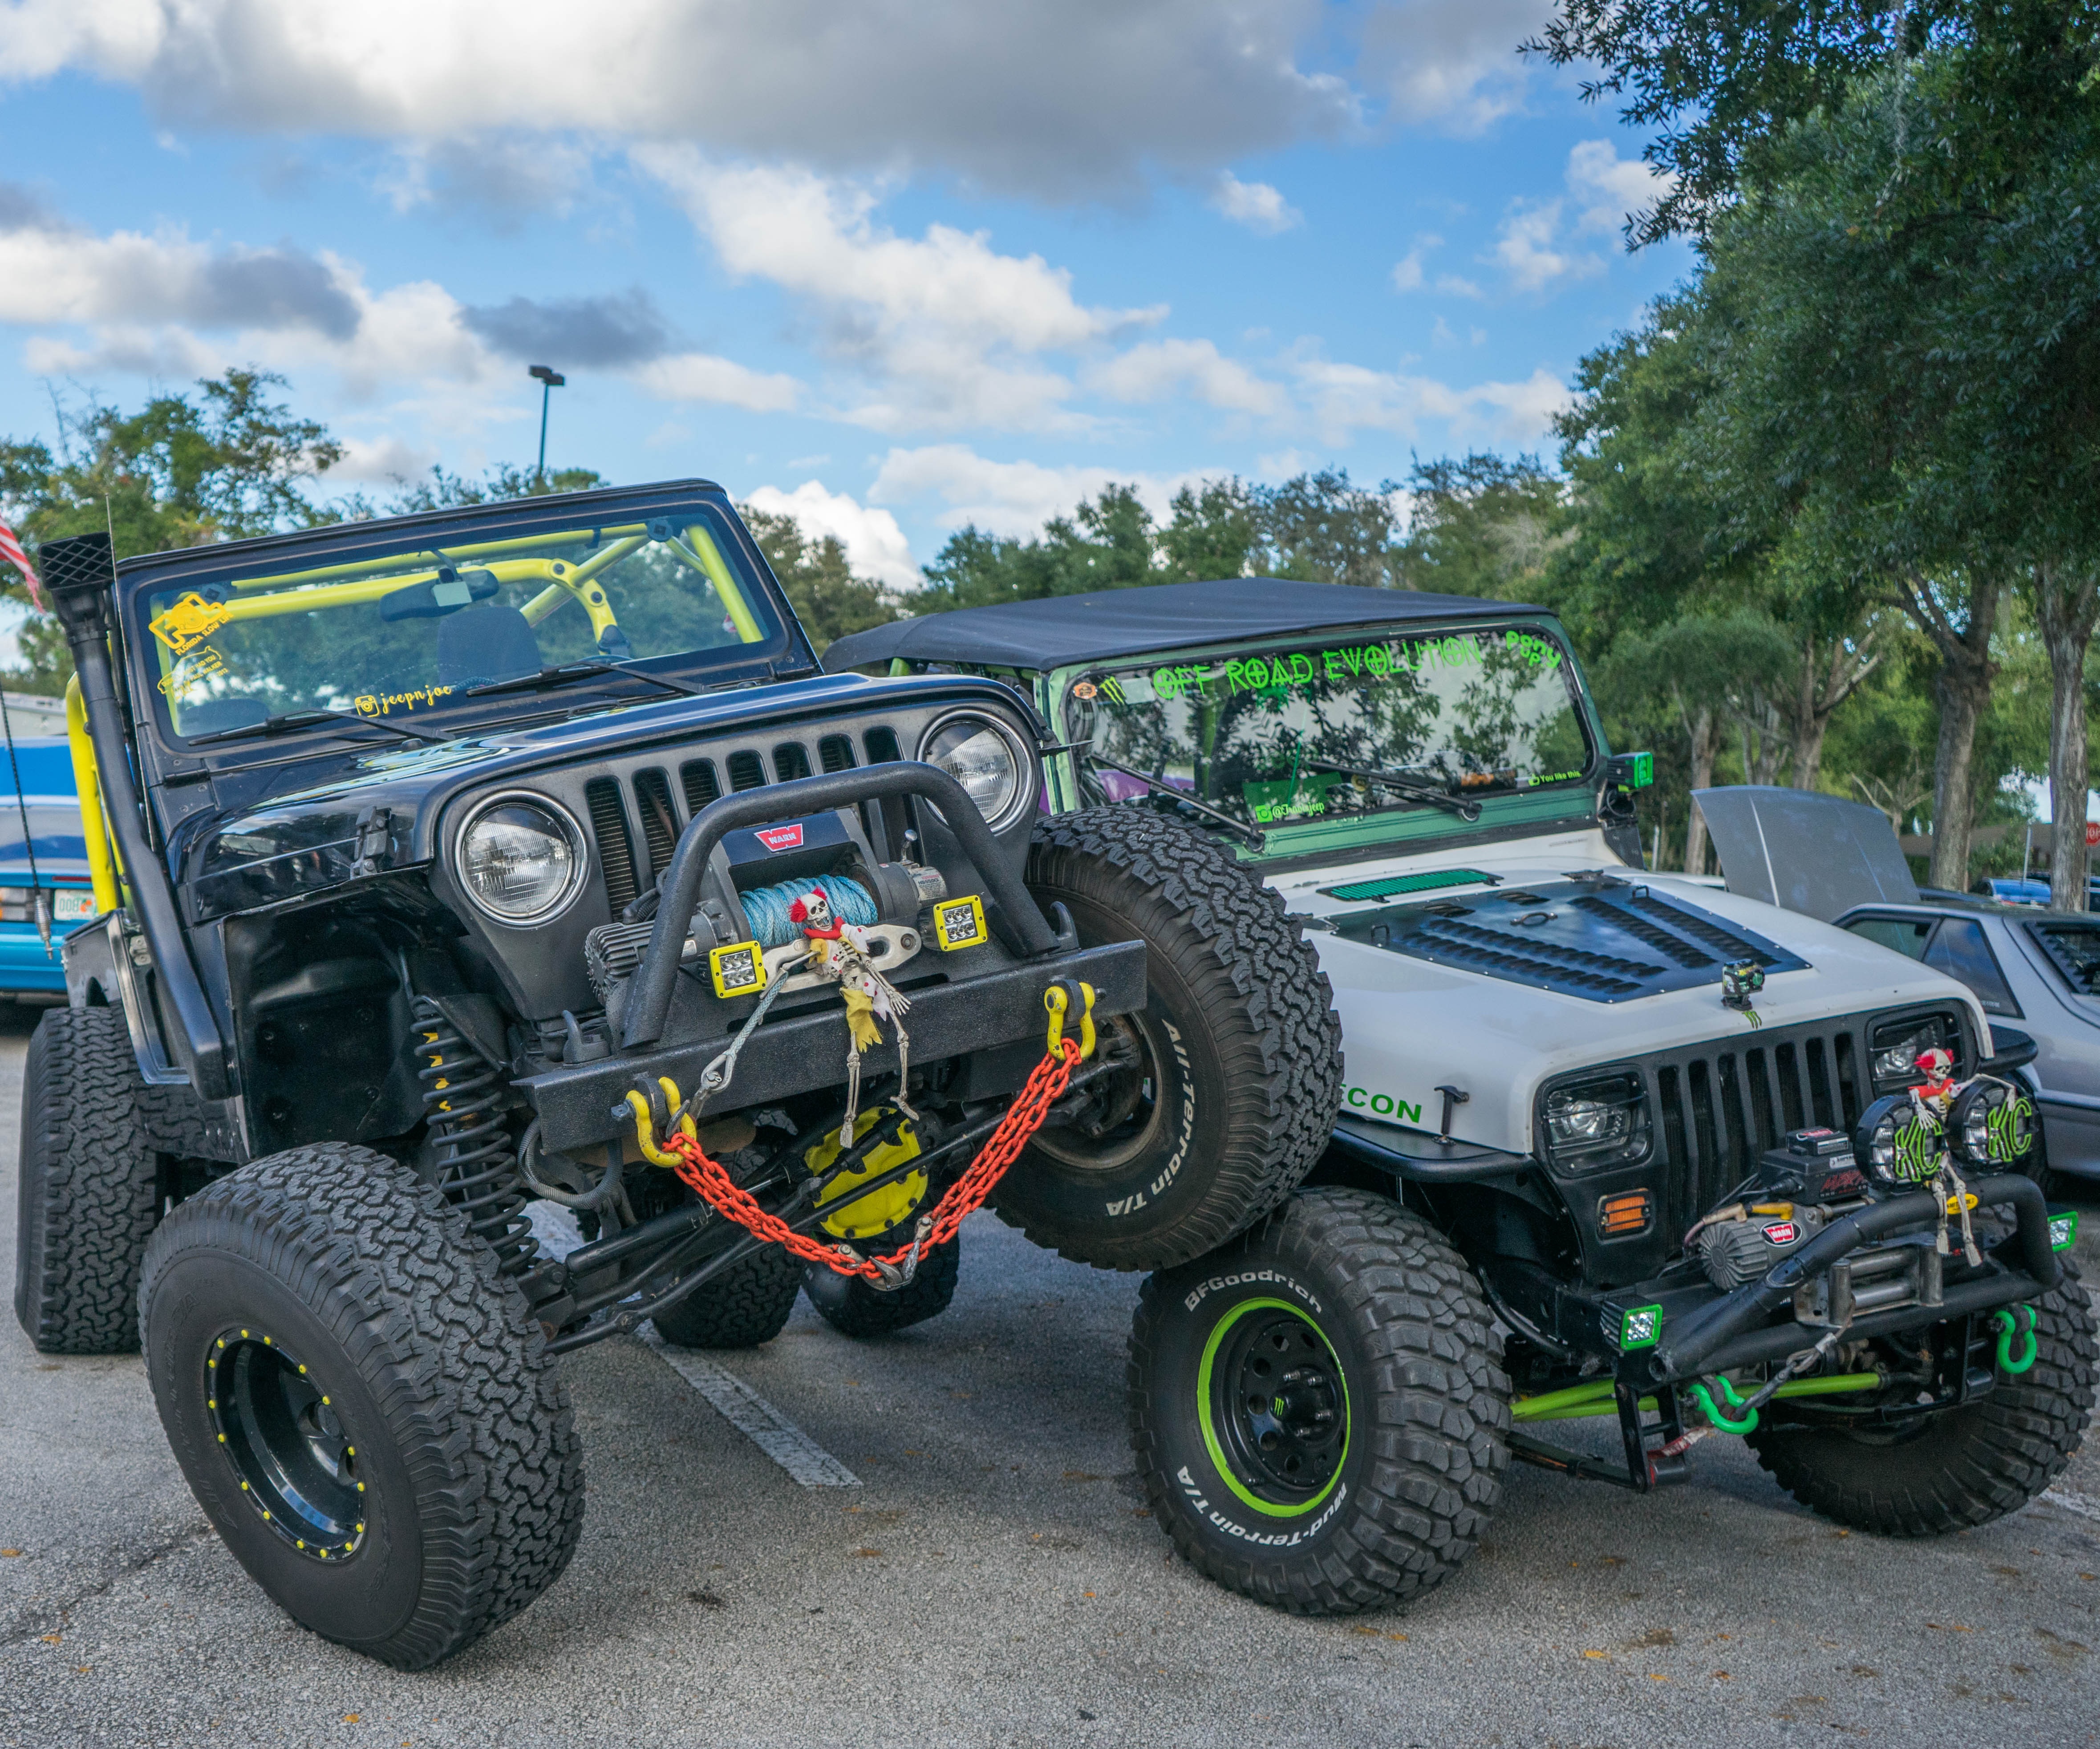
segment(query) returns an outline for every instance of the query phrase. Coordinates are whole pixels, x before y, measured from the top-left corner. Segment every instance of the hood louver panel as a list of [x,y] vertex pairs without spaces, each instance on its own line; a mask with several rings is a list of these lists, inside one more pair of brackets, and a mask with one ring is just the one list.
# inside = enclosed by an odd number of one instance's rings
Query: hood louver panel
[[1545,883],[1533,888],[1411,905],[1388,905],[1337,917],[1335,928],[1343,937],[1435,963],[1591,1001],[1609,1002],[1719,983],[1724,965],[1753,960],[1769,973],[1806,969],[1807,963],[1770,941],[1708,912],[1629,882]]

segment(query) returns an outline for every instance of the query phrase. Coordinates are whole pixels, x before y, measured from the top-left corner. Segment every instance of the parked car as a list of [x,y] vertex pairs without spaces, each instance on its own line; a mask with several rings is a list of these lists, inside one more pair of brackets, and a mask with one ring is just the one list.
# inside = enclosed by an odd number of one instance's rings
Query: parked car
[[2047,906],[2052,898],[2049,882],[2030,877],[1982,877],[1972,885],[1972,894],[2006,905]]
[[[64,997],[66,980],[59,944],[99,911],[91,887],[71,756],[64,736],[18,736],[11,765],[0,747],[0,996],[35,998]],[[15,789],[18,770],[22,790]]]
[[[1151,1276],[1133,1324],[1128,1371],[1133,1447],[1152,1511],[1190,1562],[1221,1584],[1301,1612],[1353,1609],[1413,1596],[1462,1562],[1497,1507],[1509,1456],[1640,1491],[1683,1478],[1692,1443],[1716,1429],[1745,1435],[1785,1487],[1840,1522],[1902,1535],[1957,1531],[2016,1508],[2062,1469],[2089,1416],[2100,1343],[2036,1183],[2018,1170],[2032,1148],[2032,1109],[1996,1078],[1993,1029],[1972,991],[1944,972],[1773,902],[1643,869],[1632,801],[1652,760],[1610,749],[1568,638],[1548,611],[1510,602],[1260,578],[1131,588],[960,610],[858,632],[829,646],[827,667],[965,672],[1006,681],[1055,727],[1038,844],[1109,857],[1148,814],[1203,825],[1312,930],[1343,1021],[1347,1083],[1332,1153],[1278,1216],[1211,1256]],[[1158,1070],[1140,1103],[1101,1114],[1133,1136],[1181,1121],[1176,1039],[1136,1013],[1126,1022]],[[1978,1248],[1938,1243],[1948,1146],[1988,1210]],[[1624,1457],[1608,1461],[1546,1438],[1555,1419],[1613,1417]],[[1964,1120],[1943,1130],[1911,1114],[1910,1091],[1939,1068]],[[1998,1339],[2030,1324],[2054,1358],[2046,1371]]]
[[1992,904],[1960,905],[1941,902],[1909,905],[1874,904],[1849,910],[1837,919],[1838,926],[1958,979],[1975,993],[2003,1046],[2016,1030],[2033,1039],[2036,1053],[2028,1066],[2043,1121],[2045,1161],[2054,1171],[2100,1178],[2100,915]]
[[[1204,833],[1135,813],[1094,850],[1030,844],[1046,734],[1011,689],[963,676],[876,681],[824,676],[779,585],[720,486],[689,481],[472,506],[112,561],[104,535],[46,542],[40,566],[80,674],[73,756],[109,826],[86,836],[99,886],[122,863],[123,902],[64,944],[68,1006],[42,1016],[24,1071],[15,1312],[44,1352],[108,1353],[137,1346],[176,1461],[229,1553],[299,1622],[376,1659],[415,1668],[448,1656],[533,1601],[569,1562],[585,1507],[581,1451],[557,1356],[652,1323],[674,1345],[748,1347],[778,1334],[802,1289],[846,1335],[878,1335],[940,1312],[955,1289],[956,1229],[994,1189],[1041,1241],[1105,1267],[1169,1268],[1207,1253],[1284,1200],[1322,1153],[1339,1098],[1339,1031],[1315,954],[1253,874]],[[1130,1125],[1160,1081],[1126,1019],[1139,1010],[1178,1043],[1176,1122]],[[539,1250],[530,1203],[572,1209],[585,1243],[558,1259]]]

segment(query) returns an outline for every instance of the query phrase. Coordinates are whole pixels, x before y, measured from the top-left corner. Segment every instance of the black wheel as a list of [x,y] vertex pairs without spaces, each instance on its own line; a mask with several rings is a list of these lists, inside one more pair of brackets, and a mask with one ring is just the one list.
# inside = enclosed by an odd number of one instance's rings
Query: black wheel
[[[801,1284],[815,1309],[832,1326],[849,1337],[859,1338],[884,1336],[928,1320],[948,1309],[959,1282],[960,1241],[960,1236],[924,1255],[911,1283],[891,1293],[878,1292],[861,1278],[845,1276],[820,1265],[805,1266]],[[896,1247],[886,1245],[871,1249],[890,1249]]]
[[403,1669],[435,1664],[523,1609],[563,1571],[579,1537],[584,1502],[581,1458],[567,1399],[523,1293],[439,1193],[386,1157],[355,1146],[322,1143],[257,1161],[178,1206],[148,1245],[140,1306],[148,1376],[178,1463],[227,1548],[279,1606],[316,1633]]
[[757,1346],[777,1336],[791,1314],[801,1280],[801,1267],[783,1248],[768,1244],[730,1266],[688,1297],[655,1315],[653,1321],[664,1340],[677,1346],[698,1349],[743,1349]]
[[1181,1554],[1214,1582],[1296,1614],[1341,1614],[1401,1602],[1436,1584],[1471,1553],[1498,1500],[1510,1422],[1508,1386],[1485,1297],[1461,1258],[1432,1228],[1383,1197],[1348,1189],[1301,1192],[1263,1226],[1213,1256],[1151,1277],[1144,1286],[1131,1340],[1127,1377],[1132,1442],[1151,1506]]
[[[1746,1437],[1759,1462],[1784,1488],[1810,1509],[1847,1527],[1895,1537],[1936,1535],[1986,1524],[2021,1507],[2049,1487],[2077,1449],[2093,1411],[2100,1353],[2094,1315],[2075,1267],[2067,1256],[2061,1284],[2034,1304],[2036,1355],[2031,1368],[2018,1375],[1998,1374],[1989,1393],[1964,1406],[1867,1430],[1798,1421],[1765,1425]],[[1971,1364],[1995,1360],[1995,1341],[1988,1358],[1979,1347]]]
[[1340,1091],[1340,1030],[1325,973],[1279,898],[1218,839],[1134,807],[1093,808],[1039,824],[1029,856],[1028,883],[1042,904],[1065,903],[1088,945],[1142,937],[1148,945],[1149,1002],[1141,1012],[1102,1028],[1102,1049],[1121,1054],[1129,1067],[1096,1083],[1075,1119],[1043,1130],[999,1186],[995,1208],[1035,1241],[1075,1260],[1121,1270],[1167,1268],[1211,1250],[1282,1201],[1319,1159],[1332,1126]]
[[21,1105],[15,1306],[18,1320],[38,1350],[52,1354],[103,1354],[132,1350],[138,1341],[137,1300],[141,1261],[164,1204],[165,1180],[157,1141],[155,1092],[140,1077],[121,1011],[99,1007],[50,1009],[38,1021],[28,1049]]

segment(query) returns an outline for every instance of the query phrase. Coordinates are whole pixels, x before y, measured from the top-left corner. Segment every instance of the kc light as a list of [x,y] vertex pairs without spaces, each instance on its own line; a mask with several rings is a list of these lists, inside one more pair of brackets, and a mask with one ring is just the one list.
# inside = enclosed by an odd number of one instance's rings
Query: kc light
[[465,822],[457,839],[456,864],[460,883],[471,902],[494,920],[514,927],[536,923],[553,917],[573,901],[583,886],[586,862],[582,831],[566,812],[543,797],[512,793],[481,803]]
[[1003,830],[1017,821],[1030,800],[1023,778],[1031,764],[1014,732],[993,719],[972,712],[952,714],[934,724],[922,742],[918,757],[955,778],[994,831]]
[[1947,1128],[1952,1148],[1966,1165],[2010,1167],[2023,1163],[2033,1151],[2036,1128],[2035,1108],[2023,1090],[1996,1080],[1977,1079],[1955,1098],[1949,1110]]
[[1877,1181],[1887,1186],[1921,1183],[1937,1175],[1943,1153],[1944,1135],[1937,1120],[1906,1095],[1894,1095],[1875,1102],[1862,1116],[1855,1134],[1855,1159]]

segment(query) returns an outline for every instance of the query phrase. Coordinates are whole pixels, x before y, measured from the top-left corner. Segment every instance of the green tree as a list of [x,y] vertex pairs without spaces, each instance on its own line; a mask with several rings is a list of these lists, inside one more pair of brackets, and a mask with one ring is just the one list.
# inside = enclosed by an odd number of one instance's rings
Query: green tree
[[1556,550],[1568,540],[1565,482],[1534,456],[1520,456],[1512,461],[1489,452],[1416,463],[1410,474],[1412,511],[1408,535],[1399,544],[1397,574],[1404,586],[1419,590],[1511,600],[1536,599],[1546,591],[1548,567]]
[[[254,369],[234,369],[220,378],[200,381],[193,393],[157,394],[134,414],[93,404],[82,412],[58,403],[56,446],[38,440],[0,439],[0,514],[20,534],[32,556],[44,540],[108,529],[119,557],[313,525],[333,515],[311,495],[312,484],[343,452],[320,422],[294,416],[271,392],[287,386],[283,377]],[[17,633],[22,661],[8,683],[33,691],[61,692],[73,669],[62,634],[49,617],[32,615]],[[11,575],[0,593],[25,600],[25,586]]]
[[899,607],[876,581],[853,573],[845,548],[836,536],[827,534],[813,538],[792,516],[760,511],[746,504],[738,509],[789,600],[819,657],[835,639],[898,618]]

